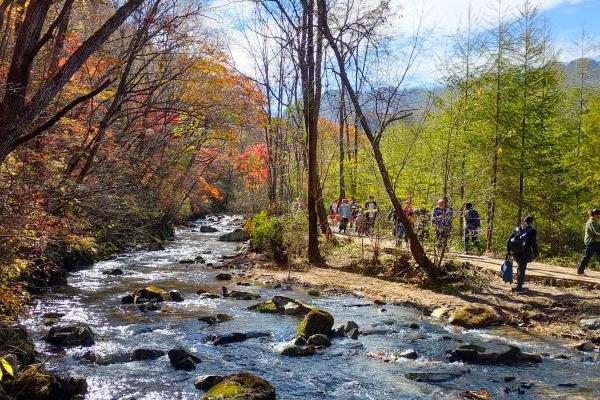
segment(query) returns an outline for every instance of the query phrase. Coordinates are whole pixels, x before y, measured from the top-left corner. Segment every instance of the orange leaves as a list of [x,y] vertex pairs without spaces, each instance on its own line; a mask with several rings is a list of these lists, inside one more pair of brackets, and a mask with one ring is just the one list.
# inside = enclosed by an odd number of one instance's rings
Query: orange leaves
[[247,187],[252,188],[256,188],[266,183],[268,178],[268,150],[266,144],[261,143],[248,147],[238,158],[234,166],[240,173]]

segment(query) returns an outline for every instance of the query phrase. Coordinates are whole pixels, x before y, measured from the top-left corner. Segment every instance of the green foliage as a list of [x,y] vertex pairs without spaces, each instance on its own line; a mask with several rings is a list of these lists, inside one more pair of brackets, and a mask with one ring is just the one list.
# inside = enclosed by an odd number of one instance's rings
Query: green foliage
[[246,224],[246,228],[249,233],[251,238],[250,241],[251,246],[256,252],[270,254],[273,258],[278,259],[282,254],[284,248],[283,235],[283,226],[281,220],[277,217],[269,216],[266,211],[261,211],[249,219]]

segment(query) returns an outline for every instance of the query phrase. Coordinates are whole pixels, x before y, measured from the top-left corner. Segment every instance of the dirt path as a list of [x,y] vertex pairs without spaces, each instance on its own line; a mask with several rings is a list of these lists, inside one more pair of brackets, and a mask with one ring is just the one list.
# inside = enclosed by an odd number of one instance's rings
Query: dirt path
[[[577,275],[575,268],[562,267],[538,262],[533,262],[528,264],[526,277],[529,282],[547,283],[556,286],[581,286],[593,289],[600,289],[600,272],[590,270],[586,271],[586,276]],[[466,255],[454,253],[448,253],[447,257],[455,257],[491,272],[498,274],[504,259],[496,258],[489,256]],[[379,240],[381,248],[395,248],[395,241],[388,238],[384,238]],[[360,240],[359,237],[353,234],[334,234],[340,238],[351,238],[355,240]]]

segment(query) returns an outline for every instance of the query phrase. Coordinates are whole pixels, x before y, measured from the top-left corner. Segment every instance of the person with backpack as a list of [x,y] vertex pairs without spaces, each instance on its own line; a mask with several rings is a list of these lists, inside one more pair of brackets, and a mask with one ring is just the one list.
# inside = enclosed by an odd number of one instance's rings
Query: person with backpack
[[515,228],[508,241],[507,246],[507,253],[510,254],[517,263],[518,269],[517,285],[514,291],[519,293],[524,292],[523,286],[525,281],[526,265],[539,255],[537,239],[537,231],[532,225],[534,220],[533,216],[528,216],[523,218],[521,224]]
[[479,249],[479,244],[478,237],[480,225],[480,217],[478,211],[474,208],[472,203],[468,202],[470,203],[466,203],[464,215],[464,253],[469,255],[469,241],[477,251]]
[[585,269],[594,255],[600,260],[600,208],[590,210],[589,214],[590,216],[585,226],[584,244],[585,244],[584,256],[580,263],[577,271],[578,275],[585,275]]

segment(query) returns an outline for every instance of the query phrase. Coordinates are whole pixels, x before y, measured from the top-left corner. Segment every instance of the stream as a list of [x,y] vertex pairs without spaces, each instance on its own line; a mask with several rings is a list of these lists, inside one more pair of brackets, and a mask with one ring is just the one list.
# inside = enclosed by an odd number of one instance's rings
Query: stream
[[[37,298],[24,322],[47,369],[87,378],[89,400],[145,400],[200,399],[203,393],[194,388],[195,376],[207,374],[226,374],[245,371],[261,376],[275,387],[278,400],[331,399],[457,399],[464,390],[488,389],[494,399],[600,399],[600,357],[598,353],[582,353],[557,340],[531,336],[519,330],[506,328],[464,331],[422,316],[419,311],[406,306],[376,305],[366,299],[343,295],[310,297],[303,288],[268,289],[251,281],[252,286],[236,286],[235,282],[245,280],[242,275],[225,284],[231,288],[259,294],[265,301],[276,295],[285,295],[331,312],[338,326],[350,320],[356,322],[363,333],[357,340],[346,338],[333,339],[331,346],[314,356],[298,358],[280,356],[281,347],[294,338],[298,320],[290,316],[262,314],[246,308],[261,301],[246,301],[227,298],[201,298],[195,291],[208,285],[220,290],[223,283],[215,280],[223,256],[232,256],[243,250],[241,243],[218,242],[219,235],[235,229],[237,220],[233,217],[225,216],[196,221],[192,227],[177,229],[174,241],[167,242],[163,251],[138,251],[126,253],[70,275],[67,286]],[[526,366],[471,365],[447,361],[444,354],[459,343],[475,339],[484,340],[496,339],[518,345],[523,351],[544,355],[544,363]],[[50,328],[44,325],[44,313],[62,313],[59,324],[86,322],[95,333],[95,345],[57,350],[41,339]],[[186,300],[182,302],[164,302],[160,311],[141,312],[136,305],[121,304],[121,298],[136,289],[153,284],[168,290],[178,290]],[[203,360],[190,372],[173,369],[167,356],[145,361],[127,361],[126,355],[136,348],[161,349],[185,348]],[[270,336],[216,347],[205,339],[210,335],[253,331],[270,332]],[[438,383],[417,382],[405,378],[405,374],[414,371],[460,371],[461,377]],[[401,359],[389,363],[372,357],[368,353],[401,351],[413,348],[418,354],[417,360]],[[197,320],[199,316],[224,312],[234,319],[214,326]],[[209,267],[204,264],[180,264],[179,260],[196,258],[199,254],[214,266]],[[103,275],[103,271],[119,267],[125,274],[118,276]],[[200,224],[210,224],[220,232],[200,233]],[[91,350],[101,362],[91,363],[83,355]]]

